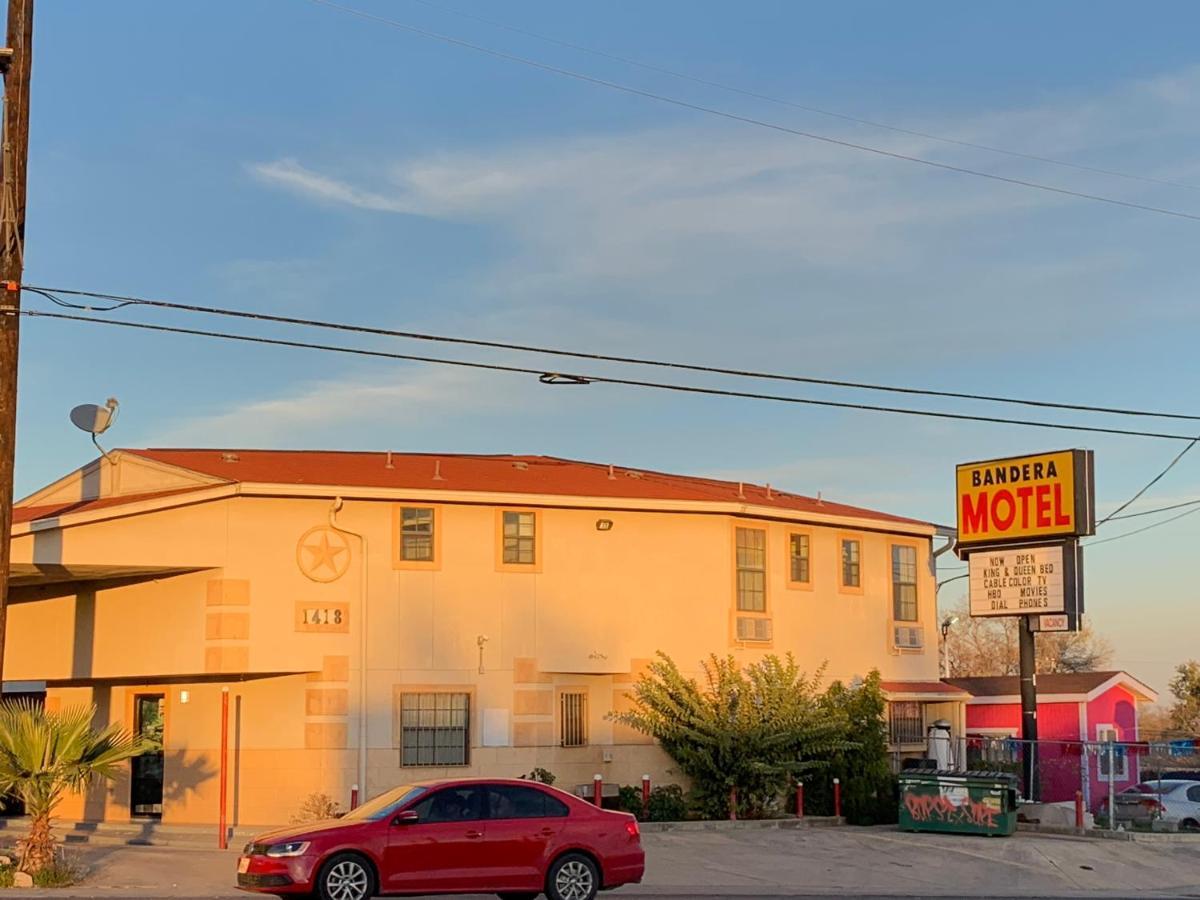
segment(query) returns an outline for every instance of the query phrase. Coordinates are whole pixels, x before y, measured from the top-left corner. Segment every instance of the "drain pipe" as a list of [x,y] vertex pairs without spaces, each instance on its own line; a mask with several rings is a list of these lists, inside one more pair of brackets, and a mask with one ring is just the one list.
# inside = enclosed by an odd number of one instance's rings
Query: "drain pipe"
[[338,525],[336,515],[344,506],[342,497],[335,497],[329,512],[329,526],[336,532],[356,538],[361,542],[361,572],[360,576],[359,627],[360,644],[359,649],[360,670],[359,679],[358,742],[357,784],[359,785],[364,797],[370,796],[367,790],[366,770],[367,766],[367,657],[368,637],[368,540],[364,534],[348,530]]

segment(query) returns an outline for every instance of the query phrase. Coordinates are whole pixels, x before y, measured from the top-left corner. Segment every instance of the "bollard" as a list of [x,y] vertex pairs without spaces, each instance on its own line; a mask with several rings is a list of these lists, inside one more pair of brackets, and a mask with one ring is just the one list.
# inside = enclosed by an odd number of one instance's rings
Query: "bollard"
[[598,807],[602,807],[603,776],[600,774],[593,775],[593,797],[594,805]]
[[1075,827],[1078,829],[1084,829],[1084,804],[1082,791],[1076,791],[1075,796]]
[[643,819],[647,819],[650,799],[651,787],[651,781],[649,773],[642,776],[642,815]]
[[795,796],[796,804],[796,817],[800,819],[804,818],[804,789],[803,782],[797,781]]
[[730,790],[729,801],[729,821],[737,820],[737,810],[738,796],[736,787],[732,787]]
[[842,814],[841,809],[841,798],[840,779],[835,777],[833,780],[834,816],[840,818]]
[[353,784],[351,788],[350,805],[350,809],[353,810],[359,805],[359,784]]

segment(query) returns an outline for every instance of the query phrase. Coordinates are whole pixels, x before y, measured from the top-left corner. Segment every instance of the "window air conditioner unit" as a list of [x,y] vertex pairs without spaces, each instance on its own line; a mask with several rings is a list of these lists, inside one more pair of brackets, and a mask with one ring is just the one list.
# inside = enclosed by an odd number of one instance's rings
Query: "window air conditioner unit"
[[923,638],[923,631],[920,627],[902,626],[896,626],[894,629],[894,647],[901,649],[922,649],[924,645]]
[[772,623],[770,619],[751,617],[737,617],[737,638],[741,641],[759,641],[764,642],[772,640]]

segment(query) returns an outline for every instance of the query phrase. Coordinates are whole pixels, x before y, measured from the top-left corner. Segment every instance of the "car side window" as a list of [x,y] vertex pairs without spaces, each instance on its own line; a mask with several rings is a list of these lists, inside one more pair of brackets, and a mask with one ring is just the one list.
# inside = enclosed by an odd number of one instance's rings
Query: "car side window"
[[542,790],[509,785],[493,785],[488,788],[489,812],[489,819],[511,819],[565,817],[569,812],[568,806]]
[[1187,796],[1187,800],[1194,802],[1200,802],[1200,785],[1194,785],[1188,789]]
[[419,823],[441,823],[479,820],[484,818],[483,806],[484,794],[482,789],[472,786],[457,788],[448,788],[437,791],[413,807],[417,814]]

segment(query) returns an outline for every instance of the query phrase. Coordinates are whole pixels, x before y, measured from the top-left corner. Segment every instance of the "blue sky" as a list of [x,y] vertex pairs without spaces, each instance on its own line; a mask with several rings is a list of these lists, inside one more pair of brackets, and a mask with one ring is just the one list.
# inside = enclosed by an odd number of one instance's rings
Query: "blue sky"
[[[824,376],[1196,413],[1197,223],[946,173],[730,122],[497,60],[299,0],[41,5],[36,28],[26,281],[407,328]],[[120,397],[122,417],[109,436],[114,445],[259,446],[542,453],[746,479],[949,523],[953,518],[952,477],[956,461],[1075,445],[1095,449],[1100,511],[1124,501],[1179,450],[1170,442],[812,409],[781,404],[657,394],[618,387],[548,388],[526,379],[28,319],[23,326],[17,493],[24,494],[92,457],[89,443],[65,418],[74,403]],[[456,2],[455,8],[579,44],[800,103],[940,135],[1200,186],[1200,62],[1195,45],[1200,9],[1189,3],[1157,3],[1152,16],[1120,3],[982,4],[626,2]],[[352,0],[359,9],[644,89],[898,152],[1135,202],[1200,213],[1200,190],[1110,178],[873,129],[652,74],[453,15],[437,0]],[[1200,594],[1189,564],[1200,515],[1087,553],[1088,612],[1118,649],[1117,662],[1163,690],[1172,665],[1195,654]],[[1148,493],[1141,508],[1200,497],[1200,450]],[[129,319],[254,332],[248,325],[132,310]],[[795,395],[888,402],[888,398],[794,386]],[[1104,537],[1154,520],[1105,526]],[[510,362],[510,354],[445,352]],[[980,405],[941,403],[940,407],[987,413]],[[359,345],[430,351],[365,339]],[[1094,415],[1044,417],[1099,423]]]

